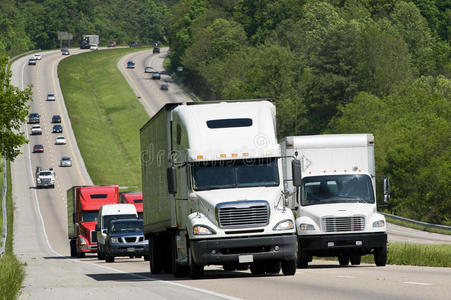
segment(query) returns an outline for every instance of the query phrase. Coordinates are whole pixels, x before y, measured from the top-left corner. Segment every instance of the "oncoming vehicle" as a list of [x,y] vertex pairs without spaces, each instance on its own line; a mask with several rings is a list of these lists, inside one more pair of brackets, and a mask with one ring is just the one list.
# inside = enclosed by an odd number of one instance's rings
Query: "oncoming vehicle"
[[34,55],[34,59],[37,60],[41,60],[41,56],[42,58],[41,54],[37,53],[35,54]]
[[63,131],[63,127],[59,124],[57,124],[53,126],[53,128],[52,132],[55,133],[62,133]]
[[51,169],[49,170],[41,171],[37,173],[36,180],[36,184],[37,188],[46,187],[44,188],[51,187],[49,188],[54,188],[55,184],[55,178],[54,174],[53,169]]
[[49,101],[55,101],[56,99],[56,98],[55,94],[51,93],[50,93],[46,95],[48,96],[47,97],[46,100]]
[[55,144],[58,145],[64,145],[66,144],[66,140],[64,136],[58,136],[55,141]]
[[151,78],[155,80],[159,80],[161,77],[160,72],[156,71],[153,71],[152,74]]
[[168,83],[163,83],[162,85],[161,83],[160,90],[162,90],[167,91],[169,87]]
[[43,153],[44,151],[44,146],[41,144],[38,144],[34,145],[33,149],[33,153]]
[[153,53],[160,53],[160,48],[156,47],[153,48]]
[[63,167],[70,167],[72,166],[72,162],[71,158],[67,156],[63,156],[60,161],[60,166]]
[[28,117],[28,123],[31,124],[36,124],[40,123],[40,115],[37,113],[30,113]]
[[52,118],[52,123],[61,123],[61,116],[59,115],[53,115]]
[[128,61],[127,64],[127,68],[135,68],[135,63],[132,61]]
[[33,58],[30,58],[28,61],[28,65],[36,65],[36,60],[33,56]]
[[112,220],[108,228],[108,232],[105,243],[105,261],[109,263],[114,261],[116,256],[128,256],[131,258],[135,257],[139,258],[143,256],[146,261],[150,260],[149,254],[149,241],[144,239],[143,226],[143,221],[138,219],[119,219],[117,220]]
[[42,130],[40,126],[41,125],[35,125],[33,126],[32,126],[31,130],[31,134],[34,135],[42,135]]
[[146,66],[144,70],[145,73],[152,73],[153,69],[151,66]]
[[63,49],[62,51],[62,55],[70,55],[70,51],[67,49]]
[[90,46],[90,50],[98,50],[98,45],[97,44],[93,44]]

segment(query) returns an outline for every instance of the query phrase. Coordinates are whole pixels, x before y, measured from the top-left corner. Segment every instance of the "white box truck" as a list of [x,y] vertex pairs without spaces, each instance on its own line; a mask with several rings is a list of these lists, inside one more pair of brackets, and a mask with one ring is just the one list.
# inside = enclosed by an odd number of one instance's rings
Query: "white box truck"
[[[359,265],[362,255],[373,254],[376,266],[385,266],[387,257],[387,246],[386,223],[384,216],[377,212],[376,197],[376,184],[374,150],[374,138],[372,134],[336,134],[332,135],[293,136],[285,137],[281,142],[282,154],[287,156],[286,163],[284,167],[284,178],[290,179],[291,157],[295,157],[301,163],[300,186],[295,193],[289,200],[289,205],[295,213],[298,238],[297,253],[297,263],[299,268],[306,268],[314,256],[337,256],[340,265],[348,265],[350,260],[353,265]],[[388,179],[384,179],[384,202],[389,200]],[[286,180],[289,185],[292,180]]]
[[296,271],[295,255],[296,237],[293,212],[286,206],[280,148],[276,136],[276,117],[275,106],[269,101],[241,101],[235,102],[170,103],[166,105],[140,129],[143,198],[144,204],[144,236],[150,241],[151,273],[172,273],[176,276],[182,276],[188,273],[192,278],[202,277],[205,265],[221,265],[227,270],[251,268],[253,274],[279,273],[281,268],[284,275],[293,275]]

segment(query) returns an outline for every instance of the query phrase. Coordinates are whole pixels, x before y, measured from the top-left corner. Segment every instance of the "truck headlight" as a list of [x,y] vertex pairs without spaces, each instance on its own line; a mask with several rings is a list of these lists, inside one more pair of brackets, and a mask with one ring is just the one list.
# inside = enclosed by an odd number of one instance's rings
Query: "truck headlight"
[[110,237],[110,242],[113,243],[119,243],[118,237]]
[[85,238],[80,236],[79,241],[80,239],[80,244],[83,245],[87,245],[88,243],[88,242]]
[[275,231],[279,231],[290,230],[294,228],[294,225],[292,220],[285,220],[276,224],[273,229]]
[[38,183],[41,183],[41,179],[39,177],[37,180]]
[[373,227],[377,228],[382,227],[386,226],[385,225],[385,221],[384,220],[381,220],[373,222]]
[[212,229],[205,225],[196,225],[194,226],[193,227],[193,234],[196,235],[212,235],[217,233]]
[[306,223],[301,223],[299,227],[301,231],[308,231],[315,230],[315,229],[314,225]]

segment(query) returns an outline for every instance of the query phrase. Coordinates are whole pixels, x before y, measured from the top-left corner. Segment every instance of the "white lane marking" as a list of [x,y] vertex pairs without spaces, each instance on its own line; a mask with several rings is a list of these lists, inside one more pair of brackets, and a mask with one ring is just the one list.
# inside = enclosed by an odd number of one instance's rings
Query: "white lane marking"
[[[111,271],[128,275],[134,277],[151,281],[162,283],[169,285],[176,286],[199,292],[209,295],[231,300],[236,300],[241,299],[234,297],[212,291],[194,287],[188,286],[183,284],[160,280],[155,279],[148,277],[136,274],[130,273],[120,270],[88,262],[67,258],[67,257],[55,251],[50,244],[45,228],[43,217],[40,210],[39,205],[36,189],[34,189],[35,210],[37,211],[38,216],[39,216],[43,234],[49,250],[55,255],[65,259],[72,262],[77,263],[85,264]],[[27,150],[28,154],[29,172],[32,183],[33,181],[30,149],[31,145],[28,144]]]
[[354,279],[358,277],[355,276],[341,275],[340,276],[336,276],[337,278],[341,278]]
[[405,284],[415,285],[430,286],[434,284],[430,283],[416,282],[415,282],[402,282]]

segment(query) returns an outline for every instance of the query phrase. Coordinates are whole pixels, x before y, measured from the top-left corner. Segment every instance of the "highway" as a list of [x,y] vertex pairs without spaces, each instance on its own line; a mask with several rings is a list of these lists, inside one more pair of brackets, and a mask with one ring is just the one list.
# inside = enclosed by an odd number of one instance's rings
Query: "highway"
[[[66,191],[70,186],[81,184],[92,184],[78,149],[65,108],[57,77],[57,64],[62,58],[60,51],[46,52],[36,66],[27,66],[27,56],[18,60],[12,65],[13,76],[12,83],[23,88],[33,83],[33,100],[30,111],[41,113],[42,136],[30,136],[30,143],[22,148],[23,155],[19,156],[12,165],[13,197],[15,203],[14,248],[19,260],[26,263],[26,275],[20,299],[126,299],[130,298],[141,299],[238,299],[312,298],[323,299],[448,299],[451,291],[451,269],[422,267],[398,266],[377,267],[370,265],[340,267],[337,262],[314,261],[308,269],[298,269],[295,276],[252,276],[249,271],[224,272],[217,266],[207,268],[204,280],[177,279],[170,275],[152,275],[149,271],[149,264],[141,259],[117,258],[116,263],[108,264],[91,255],[83,259],[70,259],[69,254],[69,242],[67,238]],[[191,100],[171,81],[168,91],[160,91],[161,81],[171,79],[165,76],[159,81],[150,79],[150,74],[144,72],[144,66],[149,65],[158,70],[162,70],[162,62],[166,52],[162,50],[161,54],[153,54],[151,49],[129,54],[119,61],[118,66],[148,113],[152,116],[165,102],[183,102]],[[35,189],[33,172],[37,165],[45,168],[54,167],[56,174],[56,189]],[[52,114],[60,114],[63,119],[64,136],[68,139],[68,145],[53,145],[56,134],[52,134],[50,121]],[[417,233],[389,226],[389,239],[407,240]],[[58,168],[58,161],[64,154],[73,158],[73,168]],[[46,151],[42,154],[30,153],[34,143],[43,143]],[[449,239],[433,235],[430,239],[438,243],[451,243]],[[45,101],[46,94],[52,92],[56,94],[56,102]],[[127,60],[135,60],[136,69],[125,69]],[[22,127],[29,133],[30,125]],[[73,50],[73,54],[88,50]]]

